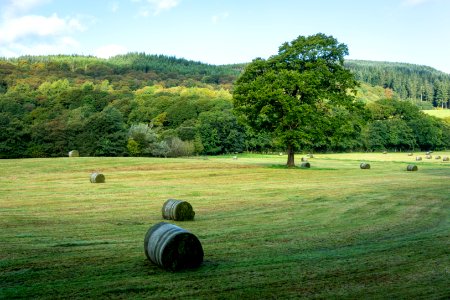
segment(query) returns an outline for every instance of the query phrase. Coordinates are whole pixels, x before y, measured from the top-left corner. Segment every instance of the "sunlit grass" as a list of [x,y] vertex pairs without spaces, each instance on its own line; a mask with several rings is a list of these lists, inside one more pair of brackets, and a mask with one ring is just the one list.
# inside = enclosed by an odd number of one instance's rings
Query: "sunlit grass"
[[[0,160],[0,248],[0,298],[24,297],[31,298],[233,298],[313,297],[320,298],[444,298],[450,295],[448,270],[450,266],[449,237],[450,163],[434,159],[415,162],[416,153],[411,157],[404,153],[349,153],[345,154],[317,154],[310,161],[311,169],[285,169],[286,155],[239,155],[236,161],[231,156],[180,159],[130,158],[75,158]],[[144,235],[150,226],[162,220],[161,207],[168,198],[182,199],[191,203],[196,213],[194,222],[173,222],[191,231],[200,239],[205,252],[204,263],[199,269],[175,273],[164,271],[146,260],[143,249]],[[102,172],[106,178],[105,184],[91,184],[88,176],[95,171]],[[419,166],[419,172],[406,172],[406,165],[413,162]],[[371,170],[358,169],[361,161],[370,162]],[[300,163],[301,155],[296,155],[296,162]]]

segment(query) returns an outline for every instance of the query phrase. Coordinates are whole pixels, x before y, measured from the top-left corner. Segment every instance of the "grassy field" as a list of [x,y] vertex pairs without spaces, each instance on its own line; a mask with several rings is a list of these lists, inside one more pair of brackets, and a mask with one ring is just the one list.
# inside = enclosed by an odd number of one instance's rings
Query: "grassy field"
[[437,110],[423,110],[423,112],[429,115],[437,117],[442,119],[446,118],[450,118],[450,109],[444,109],[446,110],[439,109]]
[[[311,169],[285,169],[286,156],[266,155],[242,155],[235,161],[231,156],[181,159],[131,158],[73,158],[0,160],[0,298],[48,298],[140,298],[153,299],[183,298],[190,299],[301,298],[444,299],[450,297],[450,217],[450,163],[434,159],[417,162],[405,153],[379,154],[354,153],[344,154],[317,155],[311,160]],[[205,254],[203,264],[198,269],[172,273],[155,266],[145,258],[143,243],[145,234],[150,226],[161,221],[161,207],[168,198],[182,199],[191,203],[196,213],[195,221],[174,223],[194,233],[202,243]],[[103,172],[107,183],[91,184],[88,176],[95,171]],[[416,163],[420,169],[416,172],[406,172],[408,163]],[[359,170],[361,160],[371,163],[371,170]]]

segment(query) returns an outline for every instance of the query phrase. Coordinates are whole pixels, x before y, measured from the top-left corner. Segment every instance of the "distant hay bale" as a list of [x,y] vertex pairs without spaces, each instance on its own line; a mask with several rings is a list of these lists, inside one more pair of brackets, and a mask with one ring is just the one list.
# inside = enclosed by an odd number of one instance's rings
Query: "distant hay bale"
[[432,152],[433,151],[428,151],[427,150],[426,155],[430,155]]
[[190,203],[186,202],[187,201],[172,199],[168,199],[164,204],[162,208],[162,217],[165,219],[179,221],[194,220],[195,213]]
[[432,156],[428,154],[428,155],[425,156],[426,159],[432,159]]
[[195,235],[184,229],[175,225],[163,222],[161,222],[150,227],[145,236],[144,241],[144,249],[146,257],[155,264],[165,269],[173,271],[198,267],[203,261],[204,252],[201,243]]
[[314,156],[311,152],[310,154],[308,154],[309,159],[310,158],[314,158]]
[[237,160],[237,156],[233,156],[233,160]]
[[415,165],[408,165],[407,167],[407,171],[418,171],[418,167]]
[[302,157],[301,160],[303,162],[307,162],[308,160],[308,158],[304,157]]
[[279,156],[282,156],[284,154],[281,152],[280,151]]
[[444,156],[443,159],[443,161],[449,161],[450,160],[448,156]]
[[90,182],[93,183],[105,183],[105,176],[103,174],[99,173],[95,173],[97,172],[90,174]]
[[439,155],[435,156],[435,159],[441,159],[441,157],[442,156]]
[[421,156],[417,156],[416,159],[416,161],[421,161],[422,159],[422,157]]
[[370,169],[370,164],[366,163],[365,163],[364,162],[360,164],[360,168],[363,169]]
[[383,154],[387,154],[387,151],[383,151]]
[[413,156],[413,153],[408,153],[408,156]]
[[308,162],[303,162],[300,167],[303,168],[310,168],[310,163]]
[[79,151],[77,150],[73,150],[69,152],[68,155],[70,157],[79,157]]

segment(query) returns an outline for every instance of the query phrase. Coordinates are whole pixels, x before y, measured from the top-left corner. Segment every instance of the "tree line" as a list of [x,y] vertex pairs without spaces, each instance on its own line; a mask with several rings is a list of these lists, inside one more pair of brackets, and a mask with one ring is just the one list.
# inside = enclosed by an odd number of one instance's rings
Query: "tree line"
[[426,108],[438,107],[443,108],[450,108],[450,75],[436,70],[430,67],[403,63],[382,62],[351,60],[345,61],[345,66],[353,72],[357,80],[367,83],[373,86],[380,86],[393,91],[402,99],[409,100],[417,104]]
[[[59,56],[25,57],[0,61],[0,158],[39,157],[66,156],[70,150],[78,150],[82,156],[158,156],[213,155],[246,151],[267,152],[284,150],[277,141],[278,137],[266,132],[256,132],[235,114],[232,94],[234,81],[247,65],[213,66],[169,57],[149,56],[144,54],[134,53],[107,60],[81,56]],[[327,124],[326,134],[311,136],[310,142],[302,144],[296,151],[370,151],[389,150],[408,151],[414,149],[427,150],[449,148],[450,136],[449,123],[423,114],[413,102],[402,100],[396,93],[382,87],[372,87],[366,84],[360,84],[357,99],[368,100],[359,114],[351,114],[346,108],[337,106],[331,112],[334,122]]]

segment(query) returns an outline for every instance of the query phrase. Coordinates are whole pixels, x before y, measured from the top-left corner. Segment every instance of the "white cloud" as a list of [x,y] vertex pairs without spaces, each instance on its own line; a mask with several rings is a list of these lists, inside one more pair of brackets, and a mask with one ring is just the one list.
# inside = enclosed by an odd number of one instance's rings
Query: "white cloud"
[[413,6],[420,5],[420,4],[433,1],[434,0],[403,0],[402,4],[408,6]]
[[54,14],[49,17],[47,17],[36,15],[29,15],[13,18],[6,18],[0,26],[0,45],[17,41],[29,37],[42,38],[50,36],[60,36],[69,32],[86,30],[85,28],[78,19],[74,18],[67,19],[63,19]]
[[124,54],[128,52],[127,48],[123,46],[114,44],[109,44],[111,45],[106,45],[99,48],[95,50],[94,55],[101,58],[107,58],[120,54]]
[[217,15],[215,15],[211,17],[211,22],[212,20],[213,24],[217,24],[222,21],[228,18],[229,17],[229,13],[228,12],[224,12],[224,13]]
[[[139,0],[131,0],[132,2],[137,3],[141,3],[141,6],[138,15],[140,16],[147,17],[152,14],[153,15],[157,15],[164,11],[166,11],[174,8],[180,4],[181,0],[147,0],[143,1]],[[142,5],[143,2],[147,4]]]
[[76,53],[80,50],[80,46],[78,42],[74,39],[65,35],[64,37],[60,37],[50,41],[43,42],[39,42],[27,44],[19,43],[11,43],[4,47],[0,47],[0,56],[7,57],[17,57],[23,55],[40,55],[63,54],[72,54]]
[[109,7],[112,12],[115,13],[119,10],[119,3],[117,1],[113,1],[115,2],[110,3]]

